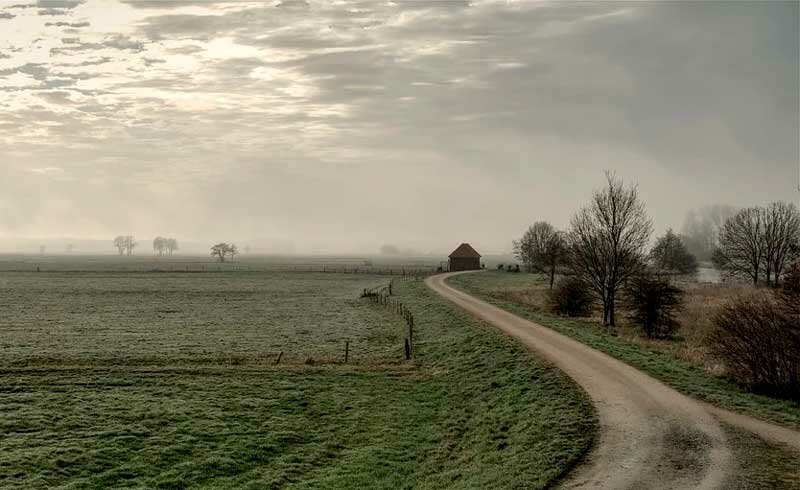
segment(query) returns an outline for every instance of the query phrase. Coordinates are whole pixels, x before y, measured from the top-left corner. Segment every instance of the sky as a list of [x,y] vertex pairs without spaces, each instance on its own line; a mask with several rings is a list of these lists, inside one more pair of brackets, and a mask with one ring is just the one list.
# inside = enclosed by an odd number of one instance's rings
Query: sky
[[483,252],[505,252],[529,224],[542,219],[562,228],[603,182],[605,169],[638,186],[657,232],[679,227],[688,209],[719,203],[743,206],[778,200],[798,202],[800,180],[798,2],[680,2],[398,1],[284,0],[249,2],[82,0],[0,0],[0,245],[20,238],[109,240],[128,233],[144,241],[158,234],[195,242],[239,241],[261,252],[336,253],[376,251],[387,242],[409,251],[441,253],[467,241]]

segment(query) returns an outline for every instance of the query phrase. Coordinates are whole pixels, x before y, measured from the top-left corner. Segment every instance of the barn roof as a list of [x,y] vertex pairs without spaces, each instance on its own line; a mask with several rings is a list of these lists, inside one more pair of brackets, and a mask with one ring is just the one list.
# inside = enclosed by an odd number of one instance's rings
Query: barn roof
[[449,256],[449,258],[480,258],[481,256],[472,246],[467,243],[461,243]]

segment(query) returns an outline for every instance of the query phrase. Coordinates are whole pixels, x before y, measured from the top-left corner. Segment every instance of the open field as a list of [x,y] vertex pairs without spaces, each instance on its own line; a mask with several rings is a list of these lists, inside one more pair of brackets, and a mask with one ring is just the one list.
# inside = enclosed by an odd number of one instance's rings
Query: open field
[[[576,463],[591,444],[595,428],[594,411],[584,394],[560,372],[533,359],[518,344],[440,300],[419,281],[397,280],[395,293],[416,315],[415,360],[404,362],[402,347],[405,323],[386,309],[357,297],[361,289],[390,280],[384,276],[345,274],[236,272],[216,273],[5,273],[0,279],[0,488],[35,488],[545,488]],[[350,363],[342,364],[343,341],[352,342]],[[278,351],[286,351],[279,366],[273,362]]]
[[545,301],[548,285],[541,275],[490,271],[485,273],[460,275],[450,279],[453,285],[500,307],[565,334],[621,360],[641,370],[691,396],[720,406],[795,428],[800,427],[800,405],[794,402],[775,399],[750,393],[720,375],[720,369],[706,354],[702,339],[710,327],[710,319],[714,309],[725,296],[736,293],[731,286],[696,284],[688,287],[687,304],[681,318],[683,325],[676,340],[649,340],[641,338],[635,328],[625,321],[623,314],[615,333],[605,329],[597,319],[575,319],[556,316],[546,312]]

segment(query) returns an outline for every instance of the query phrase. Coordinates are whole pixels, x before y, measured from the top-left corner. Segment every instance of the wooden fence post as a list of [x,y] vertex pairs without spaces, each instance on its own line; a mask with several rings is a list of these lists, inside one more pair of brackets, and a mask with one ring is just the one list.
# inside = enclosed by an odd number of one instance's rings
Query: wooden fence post
[[283,353],[283,351],[281,351],[278,356],[275,362],[276,365],[280,363]]
[[406,360],[410,360],[411,356],[410,346],[408,338],[404,338],[404,346],[405,358]]
[[346,341],[345,348],[345,359],[344,361],[346,365],[348,363],[349,353],[349,341]]

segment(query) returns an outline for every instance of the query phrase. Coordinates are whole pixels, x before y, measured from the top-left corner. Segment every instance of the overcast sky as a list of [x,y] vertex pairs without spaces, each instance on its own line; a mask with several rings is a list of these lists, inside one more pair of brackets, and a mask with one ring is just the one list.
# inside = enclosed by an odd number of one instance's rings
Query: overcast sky
[[234,240],[254,242],[262,251],[373,252],[383,243],[441,252],[467,240],[483,251],[503,251],[532,221],[545,219],[562,228],[602,182],[605,168],[638,183],[657,231],[680,226],[687,209],[714,203],[745,205],[780,199],[798,202],[798,2],[643,3],[470,1],[425,2],[275,1],[269,2],[0,0],[0,237],[73,237],[107,239],[124,232],[145,240],[159,233],[187,240]]

